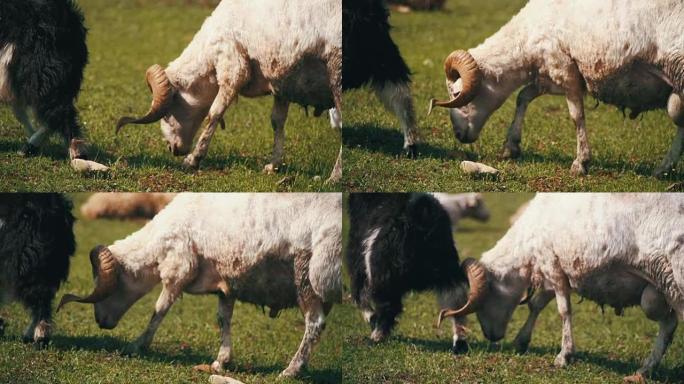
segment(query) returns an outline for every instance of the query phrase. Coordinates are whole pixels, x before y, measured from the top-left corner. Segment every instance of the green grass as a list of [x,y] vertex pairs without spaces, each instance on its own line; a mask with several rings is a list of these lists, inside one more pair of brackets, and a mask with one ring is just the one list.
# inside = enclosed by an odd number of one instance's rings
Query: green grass
[[[589,176],[577,178],[569,174],[576,147],[575,132],[564,97],[546,96],[535,100],[528,109],[523,130],[522,159],[510,161],[500,159],[499,155],[515,109],[515,94],[490,118],[475,145],[459,144],[453,134],[447,111],[439,108],[426,118],[428,100],[432,97],[447,99],[442,63],[451,50],[475,47],[495,32],[517,12],[526,1],[481,0],[477,1],[449,0],[445,12],[413,12],[409,14],[391,13],[392,35],[413,73],[413,94],[422,144],[418,161],[400,157],[403,140],[397,120],[383,108],[370,90],[365,89],[346,93],[344,99],[344,186],[350,190],[367,191],[541,191],[552,190],[575,191],[583,190],[602,191],[662,191],[683,177],[681,163],[671,180],[657,180],[650,175],[667,152],[675,133],[675,127],[664,111],[649,112],[633,121],[626,118],[615,107],[602,105],[594,109],[594,99],[586,98],[586,121],[593,158]],[[460,161],[467,159],[480,161],[500,169],[503,173],[498,180],[478,180],[465,175],[459,168]]]
[[[213,295],[199,296],[186,295],[173,306],[158,331],[149,351],[141,356],[133,358],[120,357],[119,351],[126,343],[135,339],[144,329],[151,315],[160,289],[156,288],[132,307],[114,330],[99,330],[94,319],[92,305],[72,303],[54,316],[55,329],[51,345],[45,350],[36,350],[20,341],[21,334],[29,319],[28,315],[17,303],[0,308],[0,315],[10,323],[4,337],[0,338],[0,383],[186,383],[191,382],[206,383],[209,375],[193,371],[193,365],[213,362],[221,342],[216,317],[217,298]],[[272,319],[255,306],[237,302],[232,324],[234,358],[228,374],[247,383],[272,383],[287,365],[297,349],[304,331],[303,317],[297,309],[284,310],[277,319]],[[91,291],[93,285],[88,258],[89,249],[98,244],[108,244],[127,235],[142,226],[144,222],[128,222],[104,220],[88,221],[79,219],[75,228],[78,245],[68,281],[58,292],[57,301],[66,292],[86,293]],[[355,314],[349,306],[340,305],[333,308],[327,320],[327,327],[301,380],[281,380],[280,382],[308,382],[341,383],[341,356],[343,335],[350,332],[347,328]],[[76,205],[84,199],[84,195],[76,195]]]
[[[516,311],[500,350],[488,351],[489,344],[482,335],[475,316],[470,316],[470,332],[468,336],[471,350],[468,354],[455,357],[449,352],[451,345],[451,328],[447,322],[439,330],[435,326],[438,310],[434,293],[409,294],[404,300],[405,310],[394,333],[387,342],[373,346],[368,337],[370,331],[358,312],[353,319],[352,333],[345,335],[342,363],[345,382],[356,383],[612,383],[622,383],[622,377],[632,374],[650,352],[657,329],[657,324],[647,319],[639,308],[626,309],[624,317],[617,317],[609,307],[603,315],[597,305],[589,301],[577,305],[578,297],[573,297],[573,329],[578,354],[575,362],[565,369],[553,368],[553,361],[560,348],[561,325],[554,300],[542,313],[534,331],[529,353],[517,356],[511,342],[529,313],[525,306]],[[492,247],[508,228],[508,217],[531,195],[509,194],[485,194],[485,200],[493,215],[488,223],[463,222],[455,236],[460,258],[479,257],[482,252]],[[684,335],[680,329],[651,382],[664,383],[684,383]]]
[[[271,96],[258,99],[242,98],[226,112],[226,131],[217,131],[210,146],[208,157],[203,161],[199,172],[185,172],[181,165],[182,157],[174,158],[167,149],[158,124],[125,127],[118,137],[113,134],[116,122],[123,114],[143,114],[149,106],[151,98],[144,80],[145,70],[154,63],[164,65],[179,56],[211,11],[213,7],[194,5],[201,2],[173,0],[79,0],[89,29],[88,41],[90,62],[86,69],[82,90],[77,104],[86,134],[91,144],[91,157],[113,167],[111,175],[83,177],[71,169],[61,140],[54,136],[38,157],[23,159],[16,153],[25,141],[24,131],[7,106],[0,106],[0,191],[71,191],[75,192],[99,190],[134,191],[330,191],[340,187],[323,185],[333,167],[339,148],[339,134],[330,128],[326,115],[320,118],[306,117],[303,109],[292,105],[286,125],[286,169],[277,175],[262,175],[263,166],[270,160],[273,135],[270,123]],[[276,184],[287,175],[288,183]]]

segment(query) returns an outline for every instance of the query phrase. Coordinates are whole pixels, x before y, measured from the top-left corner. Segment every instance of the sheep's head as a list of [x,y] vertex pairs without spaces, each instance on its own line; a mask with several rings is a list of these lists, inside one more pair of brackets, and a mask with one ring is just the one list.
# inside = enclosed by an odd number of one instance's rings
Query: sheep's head
[[63,296],[57,308],[57,312],[66,304],[71,302],[88,303],[94,304],[96,321],[101,328],[110,329],[114,328],[120,319],[133,304],[153,287],[156,281],[150,285],[148,281],[138,281],[130,274],[123,270],[108,248],[100,245],[95,247],[90,253],[90,258],[95,287],[90,295],[83,297],[71,294],[67,294]]
[[494,343],[500,340],[505,336],[506,329],[513,312],[520,300],[515,289],[510,289],[506,283],[493,279],[489,279],[487,271],[479,261],[469,258],[461,264],[467,274],[470,287],[467,303],[461,308],[456,310],[450,309],[442,310],[439,315],[438,326],[445,317],[461,317],[472,313],[476,313],[485,337]]
[[446,59],[444,65],[447,90],[451,98],[447,101],[439,101],[431,98],[428,115],[435,106],[449,108],[451,120],[456,138],[463,143],[471,143],[476,141],[484,124],[488,118],[500,105],[499,98],[494,97],[488,84],[488,79],[484,78],[477,63],[469,52],[462,50],[458,50],[451,53]]
[[161,129],[168,148],[174,156],[186,155],[190,152],[193,140],[207,113],[215,92],[216,85],[206,84],[193,84],[187,89],[177,89],[170,81],[165,70],[160,66],[155,64],[146,71],[146,79],[148,86],[152,93],[152,102],[149,110],[143,117],[122,117],[117,124],[116,129],[117,134],[124,125],[131,124],[147,124],[161,121]]

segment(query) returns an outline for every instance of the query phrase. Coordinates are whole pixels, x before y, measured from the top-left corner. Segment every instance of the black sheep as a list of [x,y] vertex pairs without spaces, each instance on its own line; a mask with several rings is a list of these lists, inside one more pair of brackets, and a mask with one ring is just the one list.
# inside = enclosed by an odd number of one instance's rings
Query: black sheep
[[[59,132],[69,148],[70,158],[86,158],[77,111],[74,104],[80,90],[83,77],[83,71],[88,59],[83,15],[72,0],[1,0],[0,5],[0,102],[11,104],[15,116],[24,127],[29,137],[21,152],[25,156],[36,154],[41,143],[53,132]],[[33,126],[29,118],[29,111],[34,115],[37,127]]]
[[[439,294],[441,307],[459,307],[463,303],[468,282],[466,275],[460,266],[458,254],[453,242],[451,222],[447,213],[433,196],[426,194],[374,194],[352,193],[349,200],[350,233],[345,259],[351,279],[352,298],[359,307],[373,330],[371,337],[374,341],[379,341],[388,336],[395,323],[395,318],[402,310],[402,296],[411,291],[436,290]],[[468,347],[462,339],[457,344],[455,338],[454,350],[461,352]]]
[[365,85],[370,85],[384,105],[397,116],[400,121],[404,136],[404,149],[410,157],[415,157],[417,153],[416,119],[410,89],[410,71],[389,33],[390,27],[388,20],[389,12],[382,0],[343,0],[343,65],[342,74],[343,90],[359,88]]
[[[0,194],[0,295],[5,299],[20,301],[31,313],[33,319],[23,335],[24,342],[35,342],[37,346],[45,346],[49,341],[51,326],[52,302],[61,283],[67,279],[71,255],[75,252],[75,241],[72,228],[74,221],[71,202],[60,194],[17,194]],[[0,318],[0,336],[4,328],[4,321]]]

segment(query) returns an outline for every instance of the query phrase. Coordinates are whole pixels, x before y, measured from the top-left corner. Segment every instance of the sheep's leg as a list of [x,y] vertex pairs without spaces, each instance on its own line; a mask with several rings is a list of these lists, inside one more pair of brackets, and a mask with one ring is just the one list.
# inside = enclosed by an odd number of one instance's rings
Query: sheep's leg
[[0,318],[0,337],[2,337],[4,336],[5,326],[6,328],[6,323],[4,319],[2,318]]
[[526,352],[530,343],[534,326],[538,317],[541,312],[555,296],[554,291],[543,291],[532,297],[528,303],[529,313],[527,320],[516,336],[513,343],[517,352],[522,353]]
[[[466,338],[466,329],[467,319],[464,315],[463,317],[451,317],[452,331],[452,354],[465,354],[469,349]],[[466,293],[462,287],[458,286],[454,288],[441,291],[438,294],[438,304],[440,308],[461,308],[465,303]]]
[[221,329],[221,344],[217,358],[211,365],[212,370],[217,373],[223,373],[225,364],[229,362],[231,358],[232,347],[231,336],[231,322],[235,301],[235,297],[219,294],[218,309],[218,317]]
[[31,322],[25,330],[22,338],[23,342],[28,343],[33,342],[37,348],[46,347],[49,341],[51,330],[52,301],[54,297],[54,290],[48,287],[44,287],[21,298],[22,303],[28,308],[31,314]]
[[264,173],[273,174],[277,172],[283,162],[284,152],[285,135],[284,128],[288,113],[289,103],[290,102],[275,96],[271,114],[271,123],[274,133],[274,141],[271,162],[264,167]]
[[154,312],[144,332],[133,342],[125,347],[122,353],[124,355],[134,355],[138,354],[143,350],[148,348],[152,341],[157,330],[168,311],[179,295],[180,291],[167,285],[164,285],[156,303]]
[[342,176],[342,146],[341,144],[336,161],[330,176],[326,181],[326,184],[334,184],[340,181],[340,180]]
[[667,108],[668,113],[673,122],[677,125],[677,132],[670,149],[668,153],[663,160],[660,166],[654,171],[654,175],[658,177],[663,177],[668,175],[675,167],[681,156],[684,145],[684,104],[683,95],[673,94],[669,97]]
[[677,317],[674,311],[672,311],[663,295],[654,287],[649,284],[642,294],[641,302],[641,306],[647,317],[652,320],[659,322],[659,332],[656,338],[653,349],[649,357],[645,359],[635,375],[625,378],[626,381],[639,382],[654,369],[658,366],[667,349],[672,342],[674,333],[677,327]]
[[193,151],[184,159],[183,164],[186,168],[193,169],[197,169],[202,159],[206,157],[209,145],[217,126],[221,123],[224,114],[227,109],[237,98],[239,90],[247,83],[250,77],[249,64],[247,59],[239,47],[226,47],[215,68],[219,90],[210,108],[207,118],[208,121],[198,140]]
[[340,111],[335,108],[331,108],[330,110],[329,108],[329,115],[330,123],[332,128],[341,130],[342,128],[342,120],[341,116]]
[[13,113],[17,119],[23,127],[25,131],[26,137],[29,138],[35,133],[35,129],[31,122],[28,114],[28,110],[26,106],[20,103],[12,103],[12,109]]
[[530,84],[526,86],[518,93],[516,101],[516,109],[514,118],[508,129],[506,141],[503,150],[502,157],[507,158],[518,158],[521,153],[520,145],[524,118],[528,105],[536,98],[542,94],[536,84]]
[[561,350],[555,359],[554,364],[559,367],[564,367],[569,363],[569,359],[573,354],[575,349],[572,332],[572,320],[570,294],[571,292],[567,277],[563,276],[558,284],[554,289],[558,309],[562,323],[562,337]]
[[382,85],[374,87],[377,96],[382,102],[386,108],[396,115],[400,122],[404,137],[404,150],[409,158],[413,158],[417,157],[417,134],[415,113],[409,84],[402,82],[398,83],[388,82]]
[[566,100],[568,105],[569,113],[576,126],[577,146],[577,156],[572,165],[571,172],[574,175],[586,175],[588,171],[588,167],[591,156],[591,154],[585,122],[584,107],[583,100],[584,92],[582,86],[581,76],[575,66],[574,72],[576,80],[569,85],[566,96]]
[[[87,152],[82,140],[80,140],[81,134],[81,129],[78,120],[78,113],[73,103],[60,105],[56,105],[52,104],[50,98],[46,97],[47,102],[36,106],[34,110],[37,121],[43,128],[34,134],[29,140],[30,144],[39,145],[50,132],[59,132],[68,148],[69,155],[71,159],[78,158],[87,159]],[[44,132],[40,133],[42,129]]]
[[281,376],[288,377],[293,377],[299,374],[308,361],[313,348],[316,346],[325,327],[325,313],[321,300],[317,298],[308,302],[305,306],[305,331],[298,350],[294,356],[286,369],[282,371]]

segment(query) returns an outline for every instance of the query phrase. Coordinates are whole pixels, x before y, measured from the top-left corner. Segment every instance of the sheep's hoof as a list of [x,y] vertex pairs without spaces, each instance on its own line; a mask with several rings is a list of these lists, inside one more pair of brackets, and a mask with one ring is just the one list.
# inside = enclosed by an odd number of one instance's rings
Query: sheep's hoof
[[516,351],[516,353],[520,354],[524,354],[528,351],[529,345],[529,340],[525,341],[521,341],[516,339],[515,341],[514,339],[514,347]]
[[566,367],[570,362],[570,355],[566,355],[560,354],[558,355],[557,355],[554,361],[554,366],[561,368]]
[[521,155],[521,150],[519,146],[515,145],[504,145],[504,147],[502,151],[501,156],[503,159],[515,159],[520,157]]
[[267,164],[266,164],[263,169],[263,173],[270,175],[273,175],[277,173],[279,169],[278,167],[271,163]]
[[296,367],[288,367],[280,373],[279,377],[284,377],[293,378],[299,375],[301,369]]
[[575,159],[571,167],[571,174],[574,176],[584,176],[588,174],[588,165],[587,163],[583,163],[576,159]]
[[210,367],[212,373],[223,374],[225,371],[225,364],[228,362],[220,362],[217,360],[213,362]]
[[418,151],[416,143],[405,147],[405,153],[406,157],[412,159],[416,159],[418,156]]
[[48,337],[43,337],[45,338],[36,339],[33,343],[32,345],[35,350],[42,350],[46,348],[49,344],[50,340]]
[[39,152],[39,148],[27,142],[22,147],[18,152],[19,155],[25,157],[31,157],[37,155]]
[[644,384],[646,383],[646,379],[644,377],[641,373],[636,373],[636,374],[629,376],[624,377],[623,380],[624,383],[633,383]]
[[125,346],[121,352],[121,355],[127,357],[132,357],[140,355],[144,348],[137,345],[137,344],[133,343]]
[[451,350],[454,355],[458,355],[467,353],[469,349],[467,342],[464,340],[457,340],[453,345]]
[[183,167],[188,170],[194,171],[199,169],[199,167],[200,159],[196,157],[191,154],[184,158],[183,163]]
[[659,179],[665,179],[669,177],[674,169],[674,165],[670,163],[668,163],[660,166],[654,170],[653,175],[655,177]]

